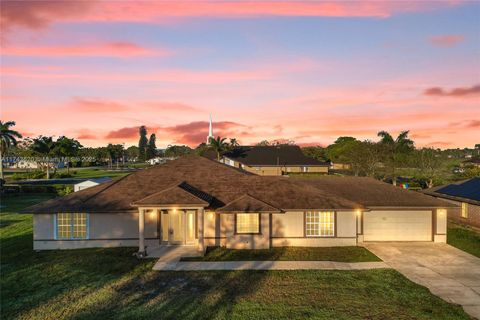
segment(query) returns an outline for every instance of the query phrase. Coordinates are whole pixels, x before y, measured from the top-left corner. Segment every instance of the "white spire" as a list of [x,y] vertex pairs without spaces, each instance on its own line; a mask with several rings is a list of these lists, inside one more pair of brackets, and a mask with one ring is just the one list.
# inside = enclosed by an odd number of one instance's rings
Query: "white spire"
[[207,137],[207,144],[211,143],[210,142],[210,139],[214,139],[213,133],[212,118],[210,113],[209,129],[209,133]]

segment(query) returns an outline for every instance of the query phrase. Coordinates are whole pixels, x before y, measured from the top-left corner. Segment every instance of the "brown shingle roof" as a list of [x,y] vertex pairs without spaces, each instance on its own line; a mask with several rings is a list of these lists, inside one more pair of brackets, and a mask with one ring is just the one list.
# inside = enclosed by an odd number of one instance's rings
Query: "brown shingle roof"
[[341,178],[320,177],[307,179],[250,175],[241,170],[198,156],[190,155],[166,163],[133,173],[119,179],[58,198],[41,203],[26,209],[30,213],[81,212],[121,212],[137,210],[131,204],[142,201],[153,205],[153,201],[162,204],[184,201],[197,204],[202,203],[208,208],[217,210],[233,202],[237,206],[231,210],[250,204],[262,208],[251,199],[238,200],[245,194],[274,208],[284,210],[335,209],[359,209],[372,206],[405,207],[446,207],[451,205],[439,200],[414,192],[404,190],[373,179],[349,177]]
[[245,194],[222,207],[215,211],[221,213],[249,212],[268,212],[270,213],[281,212],[281,210],[271,205],[248,194]]
[[181,184],[179,184],[158,192],[139,200],[132,203],[132,206],[146,206],[150,205],[155,206],[169,206],[176,205],[207,207],[210,204],[208,202],[203,200],[189,192],[185,190],[180,187]]
[[313,158],[306,156],[302,151],[299,146],[291,145],[283,145],[281,146],[242,146],[238,147],[233,150],[226,153],[223,156],[249,166],[253,165],[260,166],[284,166],[288,165],[305,166],[329,166],[329,164],[325,162],[321,162]]
[[368,208],[377,207],[423,207],[427,208],[438,207],[456,207],[450,203],[429,197],[415,191],[409,191],[375,179],[366,177],[346,177],[324,176],[301,178],[291,178],[297,182],[310,185],[321,191],[328,191],[338,196],[346,198],[359,203]]
[[328,193],[320,192],[312,186],[295,184],[287,178],[265,177],[248,174],[241,170],[199,156],[189,155],[170,162],[133,173],[112,182],[76,192],[64,197],[55,199],[27,208],[26,212],[37,213],[68,212],[78,211],[91,212],[118,212],[135,210],[130,204],[166,189],[180,181],[186,181],[186,186],[182,185],[183,189],[208,202],[210,208],[217,209],[247,193],[256,198],[277,208],[286,209],[352,209],[362,207],[357,203]]

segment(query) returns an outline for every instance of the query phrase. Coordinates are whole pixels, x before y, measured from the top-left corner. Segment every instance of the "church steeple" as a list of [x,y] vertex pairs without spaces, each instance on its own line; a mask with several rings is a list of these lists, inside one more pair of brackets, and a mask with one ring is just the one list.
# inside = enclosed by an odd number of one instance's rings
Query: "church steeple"
[[209,133],[207,137],[207,145],[210,144],[210,139],[214,139],[213,133],[212,118],[210,113],[209,126]]

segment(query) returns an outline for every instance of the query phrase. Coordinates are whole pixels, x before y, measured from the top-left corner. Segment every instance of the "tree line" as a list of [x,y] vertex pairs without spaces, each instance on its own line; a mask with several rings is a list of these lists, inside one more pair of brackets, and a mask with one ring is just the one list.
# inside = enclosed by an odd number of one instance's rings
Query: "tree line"
[[[56,139],[46,136],[22,139],[21,134],[13,129],[16,123],[12,121],[4,122],[0,121],[1,144],[0,155],[2,161],[5,156],[14,156],[34,159],[49,179],[51,169],[55,173],[58,161],[63,161],[67,168],[67,174],[71,165],[84,166],[106,164],[111,168],[127,162],[142,162],[159,156],[170,157],[177,157],[193,153],[201,155],[208,151],[214,152],[218,161],[224,153],[236,148],[240,145],[235,137],[230,139],[219,137],[211,138],[208,144],[202,143],[195,148],[184,145],[170,145],[164,150],[158,150],[156,146],[156,136],[154,132],[148,137],[147,127],[143,126],[139,127],[139,137],[138,146],[131,146],[125,149],[124,144],[109,144],[104,147],[83,147],[77,139],[62,136]],[[377,134],[379,141],[361,140],[348,136],[339,137],[334,143],[326,147],[303,147],[302,151],[308,156],[324,161],[346,164],[354,175],[361,175],[379,178],[382,175],[391,179],[392,183],[396,185],[399,169],[407,168],[416,168],[415,175],[427,181],[428,186],[432,186],[439,178],[445,162],[449,158],[460,158],[466,155],[466,149],[453,149],[443,150],[431,148],[416,148],[413,140],[409,138],[409,131],[403,131],[396,137],[385,131],[381,131]],[[263,146],[295,145],[295,142],[290,140],[272,141],[263,140],[256,145]],[[473,156],[480,157],[480,143],[472,150]],[[3,166],[1,167],[0,177],[3,178]],[[479,175],[474,169],[470,175]]]

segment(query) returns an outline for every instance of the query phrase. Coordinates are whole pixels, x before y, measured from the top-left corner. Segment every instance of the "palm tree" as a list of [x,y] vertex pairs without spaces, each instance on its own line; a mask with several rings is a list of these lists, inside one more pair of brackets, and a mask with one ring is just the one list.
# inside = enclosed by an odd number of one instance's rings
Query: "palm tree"
[[392,178],[393,185],[396,185],[396,169],[400,159],[402,155],[405,155],[411,152],[414,148],[414,142],[408,138],[409,131],[402,131],[395,140],[387,131],[380,131],[377,135],[381,137],[380,144],[383,146],[386,153],[385,157],[387,161],[386,161],[391,168]]
[[0,119],[0,179],[4,179],[3,170],[3,156],[11,146],[17,146],[17,138],[19,139],[23,137],[19,132],[9,129],[17,124],[13,121],[2,122]]
[[220,161],[220,154],[224,151],[225,151],[228,145],[229,144],[225,143],[226,138],[222,138],[218,136],[218,137],[214,139],[210,139],[210,146],[217,154],[217,160]]
[[56,154],[61,157],[63,157],[65,162],[66,162],[67,168],[67,174],[69,174],[70,163],[71,157],[77,156],[79,151],[82,147],[82,146],[79,141],[75,139],[66,137],[67,136],[60,136],[62,137],[58,138],[55,144],[56,150]]
[[50,177],[50,173],[51,157],[54,156],[57,151],[55,142],[52,137],[40,136],[32,140],[32,144],[30,145],[30,149],[36,153],[36,154],[45,158],[45,164],[47,179],[51,178]]
[[230,146],[234,148],[239,146],[239,144],[236,138],[230,138]]

